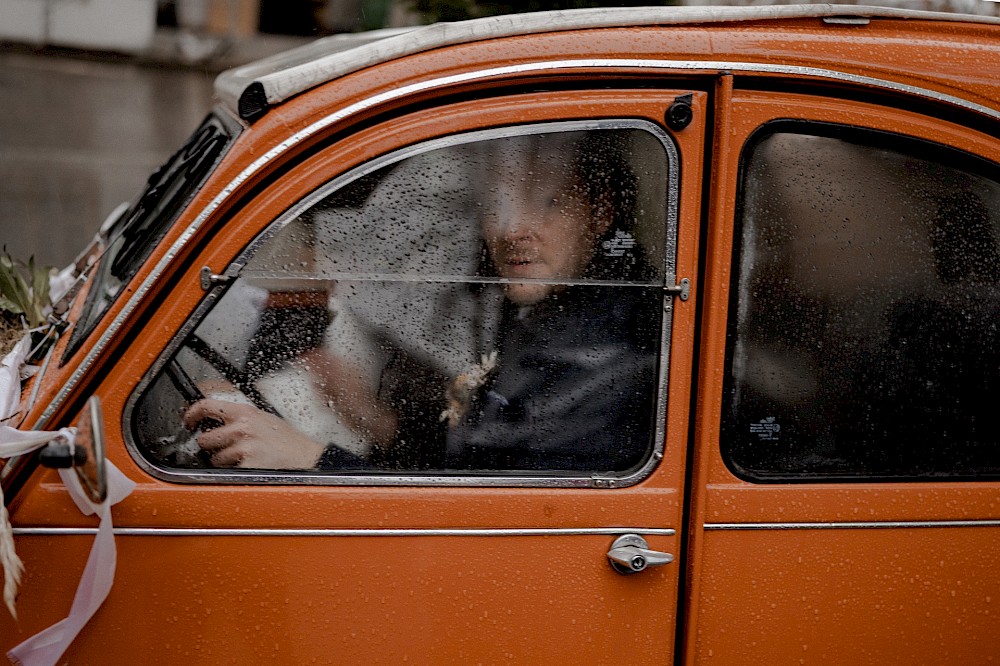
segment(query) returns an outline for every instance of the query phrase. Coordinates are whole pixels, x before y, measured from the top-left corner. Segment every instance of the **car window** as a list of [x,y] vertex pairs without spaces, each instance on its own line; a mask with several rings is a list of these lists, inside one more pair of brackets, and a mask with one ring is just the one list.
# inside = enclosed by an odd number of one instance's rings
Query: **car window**
[[157,245],[194,195],[220,161],[240,131],[227,116],[213,114],[208,117],[181,148],[150,176],[141,194],[113,224],[105,240],[107,246],[95,271],[82,313],[72,332],[62,363],[66,362],[78,349]]
[[1000,172],[996,165],[957,150],[889,134],[841,127],[779,123],[760,133],[745,151],[732,294],[722,449],[733,470],[748,479],[841,478],[929,479],[996,476],[1000,470],[994,400],[1000,385],[1000,227]]
[[[305,470],[329,473],[537,473],[627,472],[643,465],[654,450],[664,333],[663,289],[666,278],[672,146],[657,128],[642,121],[532,126],[458,136],[407,149],[327,184],[269,227],[245,253],[239,275],[219,299],[208,303],[144,389],[132,414],[136,449],[157,467],[199,470]],[[287,442],[306,442],[286,456]]]

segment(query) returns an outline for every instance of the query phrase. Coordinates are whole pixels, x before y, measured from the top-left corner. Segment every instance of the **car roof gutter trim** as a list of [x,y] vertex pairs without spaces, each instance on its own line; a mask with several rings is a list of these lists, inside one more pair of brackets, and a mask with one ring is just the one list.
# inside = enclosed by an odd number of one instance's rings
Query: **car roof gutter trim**
[[696,24],[784,19],[842,17],[909,19],[980,23],[1000,25],[1000,18],[893,8],[847,5],[820,4],[812,5],[650,7],[646,8],[602,8],[555,11],[497,16],[452,23],[440,23],[423,27],[379,30],[365,33],[336,35],[224,72],[216,79],[215,92],[220,101],[245,120],[252,120],[264,114],[268,108],[316,86],[376,64],[441,47],[495,38],[579,29]]

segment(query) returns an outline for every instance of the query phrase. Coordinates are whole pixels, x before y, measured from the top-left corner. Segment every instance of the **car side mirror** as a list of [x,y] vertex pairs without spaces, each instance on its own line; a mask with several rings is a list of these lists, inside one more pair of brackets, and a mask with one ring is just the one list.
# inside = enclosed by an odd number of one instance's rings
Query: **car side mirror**
[[40,450],[39,459],[42,465],[53,468],[73,468],[92,502],[100,504],[107,498],[107,474],[105,458],[105,446],[103,418],[100,400],[97,396],[92,396],[85,407],[76,425],[77,431],[75,441],[72,446],[61,438],[53,441]]

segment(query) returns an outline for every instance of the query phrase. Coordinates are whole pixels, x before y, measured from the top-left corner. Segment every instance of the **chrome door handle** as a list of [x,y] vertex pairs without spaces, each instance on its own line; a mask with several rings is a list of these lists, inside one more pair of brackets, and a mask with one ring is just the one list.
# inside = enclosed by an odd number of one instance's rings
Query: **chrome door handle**
[[634,534],[627,534],[616,539],[607,554],[610,564],[618,573],[626,575],[640,572],[650,567],[668,564],[674,560],[674,555],[649,549],[648,544],[641,536]]

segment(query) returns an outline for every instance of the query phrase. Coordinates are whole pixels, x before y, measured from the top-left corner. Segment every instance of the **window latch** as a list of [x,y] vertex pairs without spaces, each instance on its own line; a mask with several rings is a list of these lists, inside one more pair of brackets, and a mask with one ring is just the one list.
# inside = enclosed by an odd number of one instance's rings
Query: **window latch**
[[225,284],[231,281],[232,277],[231,276],[215,274],[214,273],[209,266],[204,266],[200,272],[200,283],[201,287],[204,291],[208,291],[218,284]]
[[664,287],[664,292],[672,296],[678,297],[683,301],[687,301],[690,294],[690,280],[687,278],[682,278],[677,285]]

